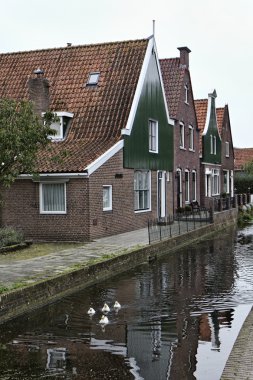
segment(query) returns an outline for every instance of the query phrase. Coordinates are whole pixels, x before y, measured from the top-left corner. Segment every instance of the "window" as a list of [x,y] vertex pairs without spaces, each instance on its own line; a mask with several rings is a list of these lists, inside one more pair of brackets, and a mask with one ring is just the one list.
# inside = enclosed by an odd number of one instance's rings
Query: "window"
[[99,79],[100,73],[98,72],[91,72],[89,75],[88,80],[86,84],[87,85],[88,85],[92,86],[97,85]]
[[41,183],[40,186],[40,212],[50,214],[48,213],[61,214],[65,214],[66,212],[66,183]]
[[229,142],[225,142],[225,153],[226,157],[229,157]]
[[158,122],[153,120],[149,120],[149,152],[158,153]]
[[193,152],[194,148],[194,130],[192,126],[189,126],[189,150],[192,150]]
[[110,185],[106,185],[104,186],[103,187],[103,211],[107,211],[112,210],[112,186]]
[[71,121],[72,117],[73,119],[74,114],[69,112],[55,112],[55,116],[59,119],[55,122],[53,122],[50,126],[51,129],[55,130],[56,133],[53,135],[49,135],[49,139],[50,138],[53,140],[62,140],[66,137],[67,131],[70,125]]
[[223,173],[223,189],[224,193],[229,193],[229,172],[228,170],[224,170]]
[[184,124],[182,123],[181,122],[179,127],[180,129],[180,148],[184,148],[185,144],[184,143]]
[[213,136],[213,154],[217,155],[216,154],[216,136]]
[[189,197],[189,172],[187,169],[185,172],[185,203],[189,203],[190,198]]
[[196,191],[196,172],[194,171],[192,171],[192,200],[195,201],[196,201],[197,196]]
[[219,176],[219,170],[217,169],[212,169],[212,195],[218,195],[220,193]]
[[213,137],[214,136],[210,135],[210,153],[213,154]]
[[148,210],[150,209],[150,175],[149,171],[139,171],[139,170],[134,172],[134,207],[135,211]]
[[189,92],[188,84],[185,84],[184,88],[185,90],[185,103],[188,104],[188,90]]

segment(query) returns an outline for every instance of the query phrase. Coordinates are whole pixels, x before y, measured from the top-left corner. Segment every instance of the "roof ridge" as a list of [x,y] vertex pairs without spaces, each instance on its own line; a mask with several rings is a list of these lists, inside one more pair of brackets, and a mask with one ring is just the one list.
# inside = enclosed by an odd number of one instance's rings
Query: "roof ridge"
[[68,46],[56,47],[48,48],[25,50],[21,51],[0,53],[0,56],[7,55],[11,55],[29,53],[40,52],[58,50],[68,50],[78,48],[91,47],[98,46],[113,45],[126,43],[143,42],[148,40],[152,38],[152,34],[150,37],[130,40],[112,41],[95,43],[85,44],[81,44]]

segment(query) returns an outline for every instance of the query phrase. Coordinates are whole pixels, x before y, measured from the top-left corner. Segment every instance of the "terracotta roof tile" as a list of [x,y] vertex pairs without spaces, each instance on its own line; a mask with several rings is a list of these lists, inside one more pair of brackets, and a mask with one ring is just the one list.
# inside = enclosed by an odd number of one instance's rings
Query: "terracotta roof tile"
[[167,103],[168,104],[170,117],[177,118],[178,106],[179,106],[180,98],[182,87],[184,80],[185,68],[180,65],[180,58],[171,58],[169,59],[163,59],[159,60],[163,79],[166,97]]
[[235,161],[234,168],[236,170],[242,170],[245,164],[253,160],[253,148],[234,148]]
[[[52,142],[46,151],[40,152],[38,163],[40,172],[73,172],[82,171],[91,162],[104,152],[121,138],[121,129],[125,127],[147,47],[148,39],[78,46],[13,53],[0,54],[0,97],[8,97],[16,99],[28,99],[28,89],[27,82],[33,75],[34,70],[40,68],[44,70],[44,75],[50,82],[50,109],[57,111],[67,111],[75,114],[66,140],[59,142]],[[98,86],[86,86],[89,74],[96,71],[100,72]],[[58,161],[49,159],[54,155],[61,157]]]

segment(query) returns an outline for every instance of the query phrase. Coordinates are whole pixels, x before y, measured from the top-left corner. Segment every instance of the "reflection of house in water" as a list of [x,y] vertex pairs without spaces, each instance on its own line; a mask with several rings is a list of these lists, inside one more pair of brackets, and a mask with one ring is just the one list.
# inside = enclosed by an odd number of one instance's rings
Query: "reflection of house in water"
[[216,349],[219,350],[221,342],[219,336],[220,327],[222,326],[231,327],[233,318],[233,314],[234,310],[230,309],[225,311],[218,311],[216,310],[211,313],[207,313],[203,314],[199,317],[200,322],[199,323],[199,341],[212,342],[212,349]]

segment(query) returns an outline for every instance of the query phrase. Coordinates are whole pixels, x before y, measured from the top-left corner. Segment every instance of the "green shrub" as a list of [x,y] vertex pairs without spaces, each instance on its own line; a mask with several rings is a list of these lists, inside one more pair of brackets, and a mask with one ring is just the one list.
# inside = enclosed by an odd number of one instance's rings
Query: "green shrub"
[[17,244],[23,242],[24,238],[22,233],[18,231],[17,231],[11,227],[0,228],[0,248]]
[[236,189],[237,194],[244,194],[248,193],[249,189],[250,188],[253,193],[253,174],[241,173],[240,174],[236,174],[235,177],[234,185]]

